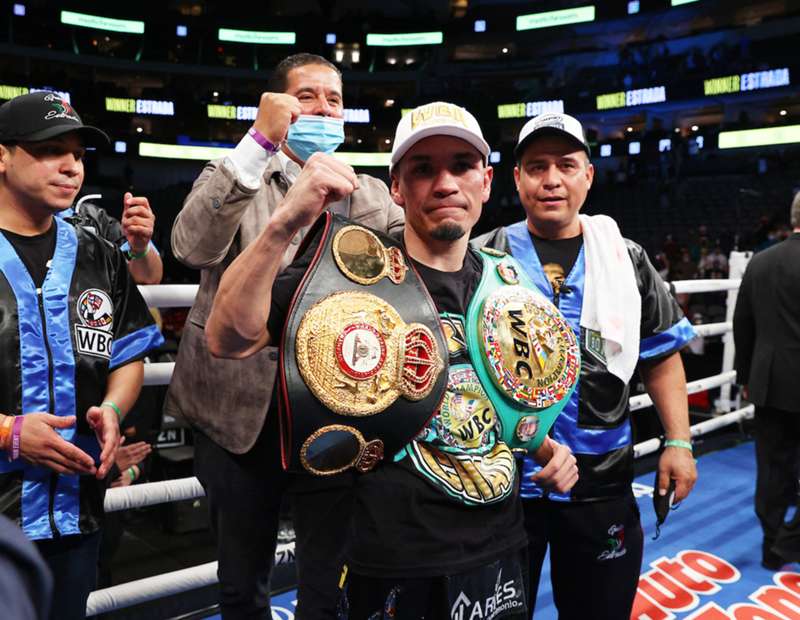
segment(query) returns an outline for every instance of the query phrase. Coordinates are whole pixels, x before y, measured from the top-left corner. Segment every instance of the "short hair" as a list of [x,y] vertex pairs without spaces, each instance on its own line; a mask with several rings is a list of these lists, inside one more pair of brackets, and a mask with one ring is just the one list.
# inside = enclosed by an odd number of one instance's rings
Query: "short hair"
[[323,57],[315,54],[307,53],[298,53],[287,57],[280,62],[275,68],[268,81],[268,87],[270,92],[285,92],[288,84],[288,75],[293,69],[309,65],[322,65],[334,71],[338,76],[340,81],[342,81],[342,73],[335,65]]
[[792,228],[800,228],[800,190],[795,195],[791,206],[790,215],[790,223]]

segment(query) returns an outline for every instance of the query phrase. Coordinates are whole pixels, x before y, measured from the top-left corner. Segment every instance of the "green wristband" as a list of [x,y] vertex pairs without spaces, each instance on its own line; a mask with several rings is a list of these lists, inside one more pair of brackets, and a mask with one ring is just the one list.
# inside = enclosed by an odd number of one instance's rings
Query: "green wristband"
[[127,470],[131,480],[133,483],[136,479],[136,472],[133,466],[131,466]]
[[118,417],[118,421],[121,422],[122,417],[122,413],[119,407],[112,401],[105,401],[101,403],[101,407],[106,406],[114,410]]
[[683,440],[675,439],[669,439],[664,442],[664,447],[673,447],[684,448],[693,453],[693,447],[691,443],[687,441]]
[[148,253],[150,248],[148,243],[145,250],[139,253],[134,252],[129,249],[126,253],[128,260],[135,260],[144,258]]

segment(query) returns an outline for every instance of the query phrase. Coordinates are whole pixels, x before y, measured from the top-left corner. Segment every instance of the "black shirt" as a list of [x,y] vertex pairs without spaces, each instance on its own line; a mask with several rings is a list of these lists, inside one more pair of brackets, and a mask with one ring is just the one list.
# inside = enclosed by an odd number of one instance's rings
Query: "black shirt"
[[558,306],[558,298],[561,292],[561,288],[575,263],[579,254],[583,241],[582,234],[572,238],[551,240],[539,237],[531,233],[531,238],[543,269],[549,280],[553,289],[554,297],[554,303]]
[[12,245],[28,271],[36,287],[41,288],[47,273],[48,264],[54,253],[56,241],[56,227],[53,221],[48,231],[37,235],[29,236],[22,235],[5,230],[1,230],[8,242]]
[[[521,507],[518,500],[516,480],[511,480],[511,495],[491,504],[467,505],[445,493],[416,470],[408,455],[395,464],[391,455],[386,455],[385,461],[373,471],[356,477],[355,502],[350,533],[348,567],[357,574],[387,577],[424,577],[454,574],[495,561],[497,557],[523,547],[526,543]],[[481,276],[482,262],[477,254],[470,250],[459,272],[442,272],[413,261],[442,317],[463,317]],[[296,288],[313,254],[313,247],[296,261],[277,278],[272,291],[272,303],[268,326],[272,341],[278,341]],[[466,347],[451,347],[451,368],[469,365]]]

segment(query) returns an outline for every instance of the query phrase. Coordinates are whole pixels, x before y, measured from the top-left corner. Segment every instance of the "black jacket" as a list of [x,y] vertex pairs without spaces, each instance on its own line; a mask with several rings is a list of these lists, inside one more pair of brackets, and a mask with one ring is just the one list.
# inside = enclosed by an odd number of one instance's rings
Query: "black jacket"
[[800,413],[800,233],[794,233],[790,238],[755,255],[746,269],[739,292],[733,322],[738,382],[748,385],[750,400],[756,405]]

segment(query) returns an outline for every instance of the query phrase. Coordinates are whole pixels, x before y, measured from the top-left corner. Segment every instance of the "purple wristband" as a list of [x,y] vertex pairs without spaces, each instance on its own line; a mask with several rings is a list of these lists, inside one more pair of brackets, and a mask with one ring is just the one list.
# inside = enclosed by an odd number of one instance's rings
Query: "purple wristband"
[[281,148],[281,143],[277,144],[278,145],[274,144],[266,138],[266,137],[253,127],[248,130],[248,134],[262,147],[268,152],[274,154],[278,152]]
[[10,460],[15,460],[19,458],[20,452],[20,438],[22,426],[24,419],[25,418],[21,415],[15,417],[12,433],[12,447]]

